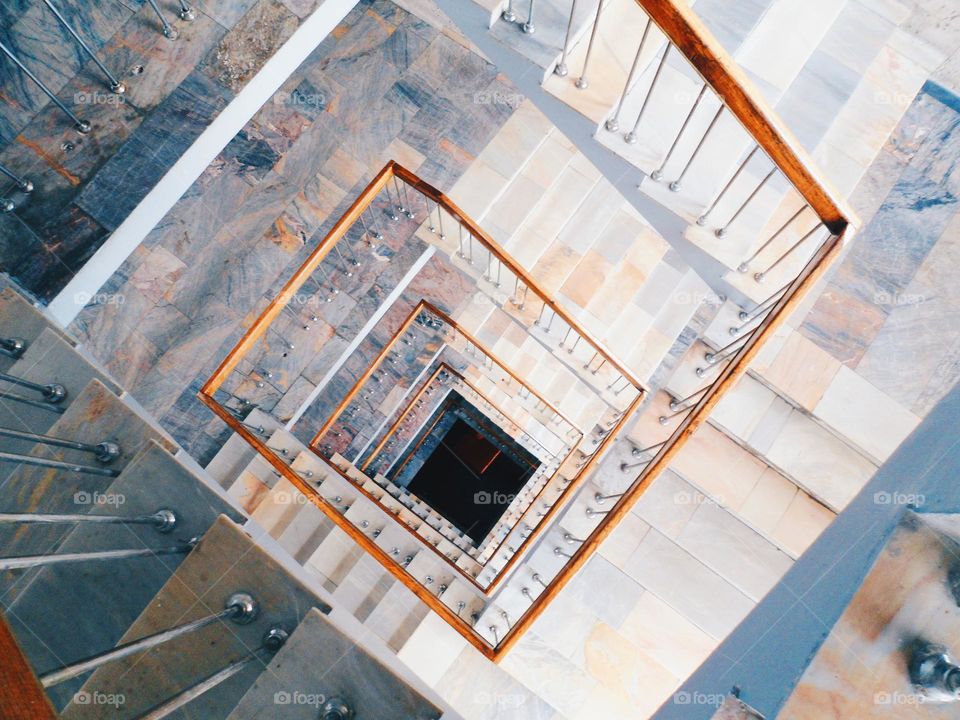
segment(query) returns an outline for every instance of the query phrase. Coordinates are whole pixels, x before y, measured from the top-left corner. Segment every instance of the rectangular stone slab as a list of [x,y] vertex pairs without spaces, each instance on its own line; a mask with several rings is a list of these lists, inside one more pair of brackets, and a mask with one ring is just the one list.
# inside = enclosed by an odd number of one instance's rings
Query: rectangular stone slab
[[358,717],[367,720],[434,720],[441,717],[442,711],[411,688],[387,668],[334,627],[321,613],[311,610],[301,622],[285,645],[272,660],[267,671],[261,674],[231,714],[227,720],[257,720],[282,714],[283,720],[314,720],[323,706],[319,699],[342,698]]
[[[134,717],[172,697],[232,662],[246,657],[259,645],[264,634],[272,625],[281,624],[291,632],[313,607],[328,613],[330,608],[324,601],[281,566],[243,529],[226,516],[221,516],[206,533],[203,540],[187,557],[121,639],[125,642],[221,611],[231,594],[241,590],[252,594],[261,605],[257,620],[249,624],[217,623],[122,662],[100,668],[84,684],[83,691],[122,694],[126,700],[119,717]],[[191,702],[175,717],[208,720],[227,717],[265,666],[261,663],[256,663],[230,680]],[[71,702],[60,717],[71,720],[102,717],[103,708]]]
[[[29,583],[12,604],[5,599],[11,610],[8,616],[25,651],[36,671],[45,671],[113,647],[184,559],[185,555],[165,555],[98,562],[77,563],[34,570],[25,580]],[[179,521],[173,532],[164,535],[147,525],[82,525],[70,530],[56,552],[81,552],[125,548],[165,547],[205,533],[216,518],[227,515],[240,522],[244,517],[154,440],[148,446],[105,491],[107,497],[122,499],[123,503],[88,507],[91,514],[146,515],[165,507],[175,511]],[[50,694],[58,707],[62,707],[81,686],[82,678],[53,688]]]

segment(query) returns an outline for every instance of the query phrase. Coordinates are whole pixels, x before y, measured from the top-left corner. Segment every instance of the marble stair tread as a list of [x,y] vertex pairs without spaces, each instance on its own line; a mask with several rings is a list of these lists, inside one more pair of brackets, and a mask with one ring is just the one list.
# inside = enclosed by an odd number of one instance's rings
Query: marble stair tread
[[836,513],[789,478],[738,444],[720,429],[712,425],[705,425],[699,429],[670,465],[670,470],[692,485],[697,491],[728,510],[793,557],[797,557],[832,520]]
[[304,566],[307,570],[316,572],[322,578],[330,583],[328,590],[332,592],[347,576],[353,566],[364,553],[362,549],[353,541],[347,533],[338,527],[334,527],[321,542],[307,560]]
[[[587,70],[587,85],[584,89],[577,86],[577,82],[583,75],[588,43],[586,36],[571,49],[567,59],[568,72],[564,77],[553,73],[548,76],[543,84],[545,90],[599,126],[611,113],[619,98],[633,62],[648,19],[646,14],[633,0],[606,0]],[[652,44],[662,34],[654,28],[648,42]],[[641,67],[648,61],[650,49],[646,48]],[[636,42],[624,41],[624,38],[636,38]]]
[[358,560],[332,594],[338,608],[348,611],[363,622],[366,618],[396,580],[378,561],[369,555],[364,554]]
[[[95,379],[117,396],[123,391],[111,378],[79,354],[73,346],[50,328],[45,328],[7,372],[11,376],[43,385],[59,383],[66,389],[67,395],[57,406],[61,408],[68,408],[75,398],[91,380]],[[57,421],[57,413],[22,403],[6,401],[0,407],[0,425],[14,429],[40,433],[44,433]],[[0,390],[9,391],[19,396],[40,400],[39,392],[7,382],[1,382]]]
[[[158,441],[171,452],[176,452],[176,446],[146,423],[106,386],[95,378],[84,387],[63,414],[59,416],[46,433],[52,437],[94,445],[105,442],[113,443],[119,448],[119,455],[108,464],[101,463],[89,452],[10,438],[3,438],[3,446],[7,451],[86,466],[110,468],[116,471],[122,470],[150,440]],[[38,479],[51,476],[51,472],[40,467],[3,463],[0,467],[0,484],[10,503],[27,502],[35,507],[46,502],[39,487],[50,489],[45,482],[38,486]],[[94,478],[91,484],[98,485]]]
[[[7,592],[5,602],[11,610],[7,617],[15,620],[18,634],[34,665],[41,672],[103,651],[113,646],[182,562],[184,555],[159,555],[102,562],[64,564],[35,570],[21,576],[22,592]],[[188,468],[177,460],[160,444],[152,440],[101,495],[113,501],[83,506],[92,514],[147,515],[164,508],[175,511],[178,523],[172,534],[160,534],[151,526],[80,525],[70,530],[54,552],[86,552],[121,548],[170,547],[186,538],[204,535],[219,516],[241,521],[243,517],[213,492]],[[52,696],[61,708],[82,685],[78,679],[56,687]]]
[[[17,292],[10,288],[5,288],[0,293],[0,337],[9,338],[17,338],[25,341],[28,345],[37,339],[44,330],[48,329],[59,335],[64,340],[72,344],[76,342],[55,323],[47,318],[43,313]],[[12,358],[0,355],[0,371],[5,372],[16,361]]]
[[277,539],[281,547],[285,550],[301,565],[313,554],[326,535],[334,526],[332,521],[310,502],[302,504],[293,518]]
[[[207,472],[223,487],[228,487],[241,471],[257,454],[255,449],[239,434],[234,433],[206,466]],[[263,428],[264,434],[268,434],[280,428],[280,423],[270,415],[258,409],[254,409],[245,418],[243,422],[257,435],[261,435],[258,429]]]
[[419,625],[428,612],[427,606],[415,595],[401,583],[397,582],[390,587],[364,622],[364,626],[387,643],[390,648],[396,652],[400,650]]
[[[560,58],[570,18],[570,4],[561,0],[548,0],[536,3],[534,18],[535,32],[531,34],[525,33],[521,30],[521,26],[528,18],[528,8],[515,5],[514,11],[518,19],[516,23],[510,23],[500,19],[491,29],[492,36],[500,42],[522,55],[544,71],[543,78],[549,72]],[[596,3],[578,3],[572,25],[571,44],[579,41],[592,25],[593,19],[596,13]]]
[[[552,124],[539,110],[531,100],[524,99],[511,116],[494,137],[480,153],[478,159],[509,183],[522,171],[531,156],[553,130]],[[483,216],[473,215],[474,220],[481,220]]]
[[[220,611],[228,598],[237,591],[249,592],[260,605],[257,618],[250,624],[216,623],[134,657],[128,662],[107,665],[95,671],[83,685],[85,692],[123,693],[127,699],[124,712],[139,714],[175,695],[233,661],[245,657],[259,645],[268,628],[281,624],[290,631],[313,607],[327,614],[331,607],[257,545],[256,540],[226,516],[221,515],[120,639],[124,642]],[[190,712],[194,717],[225,718],[264,668],[262,663],[254,663],[231,680],[191,701]],[[67,718],[99,717],[100,707],[71,702],[62,715]]]
[[281,717],[291,720],[307,720],[316,717],[317,708],[313,704],[289,702],[280,710],[276,699],[302,695],[308,688],[318,696],[330,699],[338,697],[345,699],[356,716],[371,720],[390,720],[397,717],[437,720],[444,715],[442,709],[414,689],[394,672],[332,624],[321,612],[311,608],[304,616],[285,645],[274,657],[228,716],[228,720],[258,720],[264,717]]

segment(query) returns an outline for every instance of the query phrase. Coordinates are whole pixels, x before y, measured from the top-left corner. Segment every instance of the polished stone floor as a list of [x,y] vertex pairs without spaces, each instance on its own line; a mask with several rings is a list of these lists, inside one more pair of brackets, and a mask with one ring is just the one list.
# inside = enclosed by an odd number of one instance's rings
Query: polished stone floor
[[452,33],[443,32],[385,0],[362,1],[222,152],[85,309],[70,328],[140,402],[202,463],[225,441],[225,427],[196,401],[197,390],[268,300],[387,160],[394,158],[440,189],[448,189],[513,112],[512,105],[474,102],[476,93],[515,94],[490,65]]
[[960,248],[960,98],[932,82],[926,84],[891,137],[852,200],[866,222],[800,328],[803,334],[916,415],[924,416],[960,378],[960,294],[957,283]]
[[0,39],[77,115],[93,125],[90,134],[79,134],[61,111],[4,56],[0,56],[0,163],[36,186],[29,195],[16,191],[5,177],[0,182],[0,196],[12,198],[18,209],[0,216],[0,268],[43,303],[50,301],[68,282],[298,26],[320,4],[320,0],[206,0],[198,5],[194,22],[179,20],[170,6],[163,6],[169,21],[181,35],[175,40],[166,39],[148,2],[60,0],[56,5],[127,90],[123,95],[113,94],[101,73],[42,3],[4,2],[0,8]]

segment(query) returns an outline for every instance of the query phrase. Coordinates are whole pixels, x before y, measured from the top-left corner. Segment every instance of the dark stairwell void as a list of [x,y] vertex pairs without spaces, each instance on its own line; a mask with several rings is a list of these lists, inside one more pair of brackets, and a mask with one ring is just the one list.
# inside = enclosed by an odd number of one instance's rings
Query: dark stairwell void
[[512,501],[540,466],[539,460],[525,450],[508,435],[494,427],[459,394],[451,391],[449,398],[429,418],[403,458],[390,473],[392,480],[423,500],[476,542],[483,540],[500,519]]

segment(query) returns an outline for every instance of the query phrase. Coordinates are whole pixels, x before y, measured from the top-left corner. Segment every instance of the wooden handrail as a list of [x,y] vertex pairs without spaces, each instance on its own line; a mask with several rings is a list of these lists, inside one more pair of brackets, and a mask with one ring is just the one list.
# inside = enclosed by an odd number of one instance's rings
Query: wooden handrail
[[[390,427],[359,469],[364,473],[379,455],[391,437],[408,414],[409,410],[405,409],[404,411]],[[433,383],[440,373],[446,369],[449,372],[459,375],[456,371],[445,363],[441,363],[437,368],[414,395],[409,402],[407,407],[413,406],[423,395]]]
[[849,223],[859,227],[860,221],[850,205],[825,177],[809,154],[728,52],[721,45],[696,14],[683,0],[636,0],[636,2],[712,88],[726,107],[742,124],[748,133],[818,215],[833,235],[841,235]]
[[13,634],[4,615],[0,612],[0,720],[55,720],[58,716]]
[[843,235],[830,237],[814,255],[764,320],[730,362],[724,368],[701,399],[684,418],[657,454],[606,515],[603,520],[575,551],[572,559],[568,561],[510,630],[497,648],[499,658],[514,645],[539,616],[550,602],[586,563],[603,542],[632,508],[652,482],[669,464],[696,430],[702,424],[727,390],[733,387],[743,374],[764,343],[786,319],[791,311],[798,306],[806,292],[821,278],[855,230],[849,224]]
[[[496,652],[479,633],[427,589],[404,568],[400,566],[370,538],[363,533],[321,496],[252,432],[211,396],[201,391],[198,396],[215,414],[256,449],[271,465],[366,552],[371,555],[408,589],[453,627],[476,649],[489,659],[495,659]],[[339,471],[334,465],[330,465],[334,470]]]
[[602,343],[573,318],[568,315],[539,285],[529,274],[515,263],[492,237],[488,234],[447,196],[405,168],[391,160],[392,171],[394,175],[437,204],[469,230],[470,234],[479,241],[528,288],[534,292],[544,305],[548,307],[589,344],[641,394],[646,392],[644,384],[637,378],[608,351],[604,347]]

